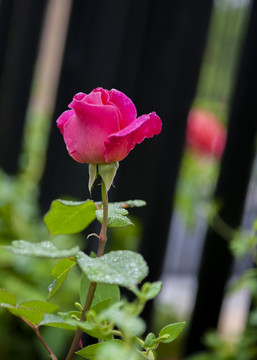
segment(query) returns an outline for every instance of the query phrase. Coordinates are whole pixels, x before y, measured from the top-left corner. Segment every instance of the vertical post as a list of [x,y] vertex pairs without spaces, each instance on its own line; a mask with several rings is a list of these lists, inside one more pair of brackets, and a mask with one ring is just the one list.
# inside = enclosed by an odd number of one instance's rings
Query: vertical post
[[20,150],[21,138],[22,131],[26,110],[28,103],[35,61],[39,44],[39,39],[46,6],[48,0],[22,0],[24,1],[14,0],[13,5],[10,22],[11,33],[9,33],[3,66],[3,72],[0,85],[0,117],[1,121],[0,144],[0,165],[8,172],[13,173],[16,171],[18,155]]
[[[257,94],[257,2],[253,1],[247,35],[245,41],[229,119],[227,143],[221,165],[221,169],[214,197],[220,202],[221,208],[218,214],[226,224],[234,228],[239,227],[241,219],[255,151],[257,123],[257,106],[256,102]],[[207,330],[217,326],[224,290],[230,271],[233,259],[228,247],[228,242],[215,232],[215,228],[209,228],[206,236],[199,273],[198,290],[186,348],[186,355],[203,349],[202,337]]]

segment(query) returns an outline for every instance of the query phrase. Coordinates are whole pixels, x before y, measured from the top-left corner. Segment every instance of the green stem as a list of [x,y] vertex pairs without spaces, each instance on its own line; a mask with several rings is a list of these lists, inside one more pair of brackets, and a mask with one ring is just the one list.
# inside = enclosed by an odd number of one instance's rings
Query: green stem
[[146,347],[144,346],[145,344],[143,340],[138,337],[135,337],[136,340],[142,348]]
[[40,334],[38,326],[36,326],[34,325],[24,318],[21,319],[27,324],[27,325],[31,327],[36,334],[39,339],[43,345],[49,353],[51,356],[53,360],[57,360],[57,358],[52,351]]
[[117,336],[122,337],[122,335],[121,331],[117,330],[112,330],[111,333],[113,336]]
[[107,241],[107,234],[108,214],[108,193],[105,186],[104,181],[102,181],[102,194],[103,214],[103,220],[101,229],[99,237],[98,251],[97,254],[98,257],[102,256],[104,252],[105,245]]
[[[99,237],[99,241],[97,255],[99,257],[103,255],[105,246],[107,239],[107,234],[108,212],[108,193],[105,186],[104,181],[102,181],[102,193],[103,215],[103,220]],[[86,300],[81,316],[80,321],[84,321],[86,317],[86,314],[90,308],[93,300],[97,284],[94,282],[90,282],[89,288]],[[83,330],[77,327],[73,340],[66,358],[66,360],[72,360],[75,352],[77,350],[79,341],[82,336]]]
[[35,327],[34,329],[36,334],[42,343],[43,345],[49,353],[50,354],[52,359],[55,360],[57,360],[57,358],[47,344],[42,337],[39,331],[38,327]]

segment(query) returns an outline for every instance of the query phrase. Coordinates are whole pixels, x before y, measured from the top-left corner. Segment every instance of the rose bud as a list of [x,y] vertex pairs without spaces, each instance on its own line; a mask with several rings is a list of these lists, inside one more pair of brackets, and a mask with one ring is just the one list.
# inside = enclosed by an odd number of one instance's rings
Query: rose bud
[[162,125],[160,119],[155,112],[137,117],[136,109],[131,99],[121,92],[115,89],[109,91],[99,87],[95,89],[89,94],[79,93],[74,96],[73,101],[69,104],[70,110],[65,111],[57,120],[57,124],[64,138],[68,152],[75,160],[81,163],[98,164],[113,163],[124,159],[135,146],[135,144],[141,143],[145,138],[149,138],[160,133]]
[[226,140],[226,130],[224,126],[217,118],[213,113],[205,110],[199,109],[192,109],[189,113],[187,126],[186,137],[187,143],[191,149],[201,155],[218,157],[219,158],[222,154],[225,146]]

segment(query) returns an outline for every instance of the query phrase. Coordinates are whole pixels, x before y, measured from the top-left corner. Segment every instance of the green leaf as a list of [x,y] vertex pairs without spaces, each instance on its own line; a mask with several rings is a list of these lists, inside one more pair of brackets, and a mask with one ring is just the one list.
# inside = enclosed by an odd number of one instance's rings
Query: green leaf
[[[106,329],[104,329],[104,331],[103,332],[100,325],[97,325],[88,321],[84,321],[84,322],[77,321],[77,326],[81,329],[86,333],[91,336],[96,338],[100,340],[108,340],[112,339],[112,335],[107,333],[106,335]],[[104,324],[104,328],[106,328],[106,327]]]
[[[122,227],[130,225],[134,225],[133,224],[130,219],[126,216],[124,216],[128,214],[128,212],[126,209],[118,208],[113,208],[109,206],[108,213],[108,224],[107,222],[108,227]],[[102,223],[103,219],[103,210],[99,209],[101,210],[96,210],[95,214],[99,222]]]
[[[111,334],[106,332],[106,323],[102,326],[93,322],[88,321],[84,321],[76,320],[70,316],[74,315],[79,318],[80,318],[81,314],[77,312],[67,312],[69,313],[64,313],[60,314],[66,324],[75,326],[79,328],[84,332],[91,336],[96,338],[100,340],[107,340],[112,339],[112,335]],[[102,331],[102,327],[104,327],[104,331]],[[94,306],[98,306],[100,304],[98,304]]]
[[44,301],[35,300],[33,301],[25,301],[19,304],[20,307],[30,308],[39,310],[43,312],[44,313],[52,313],[57,311],[59,307],[58,305],[54,304]]
[[160,281],[155,281],[157,282],[149,283],[145,283],[142,288],[142,293],[146,300],[150,300],[154,298],[161,292],[162,286],[162,282]]
[[[146,206],[147,203],[143,200],[136,199],[134,200],[130,200],[118,202],[109,202],[108,207],[112,209],[116,208],[125,209],[136,207],[141,207]],[[97,205],[101,207],[102,202],[96,202]]]
[[52,304],[48,302],[35,300],[36,301],[25,301],[16,306],[16,297],[12,294],[4,290],[0,289],[0,296],[1,306],[6,309],[14,315],[20,317],[28,322],[33,325],[38,325],[44,317],[44,313],[50,313],[54,312],[58,309],[58,305]]
[[49,285],[48,290],[49,290],[48,299],[50,299],[59,289],[64,281],[67,277],[68,273],[72,267],[76,265],[76,263],[75,258],[64,258],[57,262],[57,264],[52,268],[51,275],[54,279],[54,281]]
[[91,356],[90,360],[94,359],[97,360],[112,360],[116,359],[123,360],[136,360],[147,359],[147,357],[144,357],[138,350],[119,340],[113,340],[102,343],[99,344],[101,344],[96,351],[95,358]]
[[69,312],[65,313],[62,313],[58,316],[50,314],[45,314],[44,319],[40,322],[39,326],[48,326],[62,329],[71,330],[75,331],[78,327],[80,328],[86,333],[93,337],[97,338],[101,340],[109,340],[111,337],[107,333],[107,335],[102,332],[101,331],[100,326],[91,323],[87,321],[82,322],[72,318],[70,317],[75,313],[76,316],[79,315],[78,312]]
[[13,241],[11,246],[3,246],[3,248],[15,254],[20,255],[31,256],[45,258],[62,258],[75,256],[79,251],[79,248],[77,247],[72,248],[68,250],[60,250],[55,247],[51,242],[47,241],[42,242],[38,243],[33,243],[22,240],[18,240],[20,241]]
[[150,348],[154,346],[155,344],[156,337],[155,336],[153,333],[149,333],[146,337],[144,344],[144,345],[146,348]]
[[[65,313],[58,313],[58,316],[45,316],[44,320],[39,324],[70,330],[74,330],[79,327],[84,332],[91,336],[101,340],[108,340],[112,338],[112,334],[106,332],[106,324],[101,325],[100,323],[95,323],[95,320],[87,321],[80,321],[81,313],[77,311],[70,311]],[[93,309],[94,307],[89,311],[94,310],[94,316],[96,316],[96,310],[100,309]],[[101,327],[104,327],[104,331],[102,331]],[[74,314],[78,319],[74,318]],[[96,307],[100,306],[97,303]]]
[[59,328],[67,330],[70,330],[75,331],[77,328],[77,321],[72,319],[64,319],[60,316],[51,314],[45,314],[43,319],[40,321],[39,326],[47,326]]
[[161,329],[160,334],[159,332],[159,337],[163,337],[163,336],[167,335],[167,338],[161,341],[164,343],[169,343],[176,339],[183,329],[185,325],[185,322],[178,322],[180,323],[176,323],[170,324]]
[[63,234],[73,234],[78,233],[85,229],[95,218],[95,214],[96,206],[93,201],[89,200],[82,202],[69,201],[61,200],[56,200],[52,202],[49,212],[45,215],[44,220],[47,228],[52,235]]
[[36,324],[37,326],[44,317],[44,313],[42,311],[34,309],[19,307],[9,307],[8,309],[12,314],[22,318],[23,319],[27,320],[30,323],[36,326]]
[[92,306],[91,307],[90,309],[94,311],[97,314],[106,309],[110,306],[111,302],[111,298],[109,298],[105,299],[105,300],[98,303]]
[[[90,345],[76,352],[76,354],[88,359],[91,360],[95,359],[97,351],[104,346],[105,348],[106,344],[104,343],[98,343],[96,344]],[[115,340],[111,340],[107,342],[109,343],[114,344],[124,343],[120,340],[116,339]]]
[[[133,224],[130,219],[126,216],[128,213],[127,208],[137,207],[141,207],[146,205],[146,202],[142,200],[127,200],[129,201],[119,202],[109,203],[108,206],[108,227],[122,227],[130,225],[134,225]],[[96,216],[99,222],[102,223],[103,217],[103,210],[101,209],[102,205],[101,203],[97,203],[97,205],[101,208],[97,210],[96,211]]]
[[141,207],[146,206],[146,202],[143,200],[136,199],[134,200],[128,200],[128,201],[113,203],[116,204],[117,204],[122,207],[125,208]]
[[7,290],[3,289],[0,289],[0,307],[1,305],[1,304],[5,304],[15,306],[17,301],[15,295],[14,295]]
[[58,317],[59,315],[62,319],[67,320],[67,319],[70,320],[70,319],[72,320],[76,320],[75,318],[71,318],[75,316],[76,317],[79,319],[81,318],[81,312],[79,311],[69,311],[67,312],[58,312]]
[[102,322],[106,321],[110,321],[114,323],[122,332],[129,336],[140,336],[145,330],[145,324],[143,320],[141,318],[137,317],[128,311],[126,311],[126,308],[121,309],[117,308],[117,304],[116,304],[111,307],[103,311],[99,314],[98,319]]
[[[92,304],[93,305],[100,303],[101,303],[107,299],[110,299],[110,304],[112,304],[119,301],[120,299],[120,291],[118,286],[113,284],[105,284],[99,283],[97,285],[94,297]],[[90,282],[87,277],[83,274],[81,278],[80,289],[80,301],[83,305],[85,303],[89,287]]]
[[23,319],[24,320],[28,321],[31,324],[35,326],[43,319],[44,315],[42,311],[36,309],[21,307],[23,306],[14,306],[3,303],[1,303],[0,306],[7,309],[10,312],[14,315]]
[[87,275],[88,279],[93,282],[101,283],[114,284],[129,288],[134,287],[148,275],[148,268],[146,263],[140,254],[130,251],[114,251],[97,258],[92,258],[81,252],[76,257],[77,262],[82,272]]

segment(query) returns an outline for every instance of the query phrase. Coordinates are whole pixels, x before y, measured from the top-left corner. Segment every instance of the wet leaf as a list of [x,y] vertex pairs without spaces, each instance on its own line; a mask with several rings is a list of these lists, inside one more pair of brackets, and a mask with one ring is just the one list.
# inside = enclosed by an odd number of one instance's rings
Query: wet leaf
[[[113,208],[109,207],[108,216],[108,224],[107,222],[108,227],[124,227],[129,225],[133,225],[133,224],[130,219],[126,216],[128,213],[128,211],[124,209],[120,208]],[[103,219],[103,210],[99,209],[101,210],[96,210],[96,216],[99,222],[102,223]]]
[[64,281],[67,277],[68,273],[72,267],[76,265],[76,263],[75,258],[65,258],[63,259],[62,259],[52,268],[51,275],[54,279],[54,281],[50,284],[48,288],[49,292],[48,299],[50,299],[59,289]]
[[82,272],[85,273],[90,281],[100,283],[115,284],[129,288],[134,287],[148,275],[148,268],[146,263],[140,254],[130,251],[114,251],[97,258],[92,258],[81,252],[76,257],[77,262]]
[[51,205],[49,212],[45,215],[44,220],[47,228],[52,235],[63,234],[73,234],[78,233],[85,229],[95,218],[95,214],[96,206],[93,201],[89,200],[82,202],[59,200],[54,200]]
[[3,248],[15,254],[20,255],[31,256],[45,258],[62,258],[75,256],[79,251],[79,250],[78,246],[68,250],[61,250],[56,248],[51,242],[47,241],[42,242],[38,243],[32,243],[27,241],[21,240],[15,240],[17,241],[13,241],[11,246],[3,246]]

